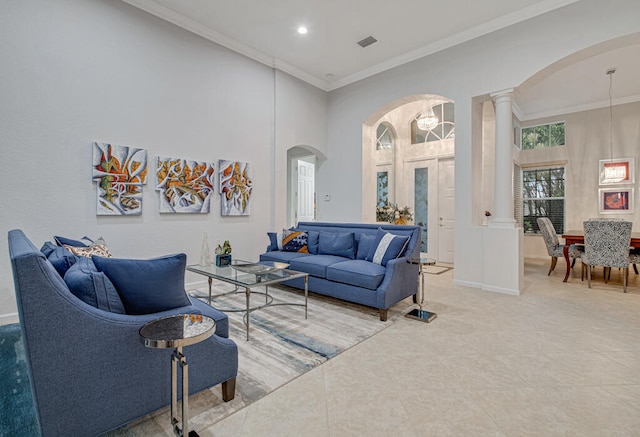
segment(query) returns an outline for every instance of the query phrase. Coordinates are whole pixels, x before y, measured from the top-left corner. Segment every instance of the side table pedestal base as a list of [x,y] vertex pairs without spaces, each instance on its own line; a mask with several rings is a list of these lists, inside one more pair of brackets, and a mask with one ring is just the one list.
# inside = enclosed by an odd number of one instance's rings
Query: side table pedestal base
[[432,321],[437,317],[436,313],[424,310],[419,309],[415,308],[408,313],[404,317],[415,319],[428,323]]

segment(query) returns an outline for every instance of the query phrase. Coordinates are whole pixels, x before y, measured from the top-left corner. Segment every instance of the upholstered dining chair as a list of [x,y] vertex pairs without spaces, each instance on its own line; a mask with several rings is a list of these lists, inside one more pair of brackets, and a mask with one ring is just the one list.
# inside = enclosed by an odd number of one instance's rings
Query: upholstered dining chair
[[[538,226],[544,239],[548,254],[551,258],[551,263],[548,275],[555,269],[557,263],[557,259],[564,257],[563,249],[564,245],[560,243],[559,238],[551,221],[548,217],[541,217],[537,219]],[[576,258],[581,258],[583,252],[582,245],[571,245],[569,248],[569,257],[573,258],[573,264]]]
[[588,287],[591,288],[591,271],[593,266],[602,266],[606,268],[619,268],[623,270],[623,291],[626,292],[629,266],[631,262],[631,259],[629,251],[631,236],[632,223],[628,221],[612,220],[589,220],[583,222],[585,242],[585,251],[582,257],[583,266],[586,266],[587,272]]

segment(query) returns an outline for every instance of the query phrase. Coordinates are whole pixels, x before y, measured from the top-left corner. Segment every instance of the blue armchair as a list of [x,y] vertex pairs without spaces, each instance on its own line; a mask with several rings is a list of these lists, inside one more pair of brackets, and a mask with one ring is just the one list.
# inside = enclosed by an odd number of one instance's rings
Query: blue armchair
[[94,436],[113,430],[137,418],[169,405],[171,396],[170,377],[170,349],[164,350],[146,348],[140,339],[139,330],[145,323],[166,315],[199,312],[216,320],[216,333],[204,342],[184,348],[189,362],[189,390],[191,394],[222,383],[222,398],[226,401],[233,399],[238,365],[238,352],[236,344],[228,338],[228,319],[224,314],[193,298],[192,305],[149,315],[130,315],[111,313],[86,304],[70,292],[64,281],[48,260],[28,239],[21,230],[11,230],[8,237],[16,296],[30,382],[42,436]]

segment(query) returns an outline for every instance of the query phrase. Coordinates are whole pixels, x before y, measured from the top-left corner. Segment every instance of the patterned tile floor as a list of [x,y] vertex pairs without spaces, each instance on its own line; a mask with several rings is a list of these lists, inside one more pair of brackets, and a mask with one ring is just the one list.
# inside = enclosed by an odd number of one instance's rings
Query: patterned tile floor
[[622,294],[621,274],[615,270],[608,285],[603,282],[600,268],[591,290],[580,279],[580,268],[575,269],[568,283],[562,283],[563,271],[561,263],[551,276],[547,276],[548,260],[527,260],[525,267],[526,288],[520,296],[510,296],[457,286],[452,283],[453,271],[427,277],[426,308],[438,313],[438,318],[429,324],[405,318],[356,346],[207,429],[197,429],[201,437],[274,436],[542,436],[638,436],[640,427],[640,277],[630,272],[628,294]]

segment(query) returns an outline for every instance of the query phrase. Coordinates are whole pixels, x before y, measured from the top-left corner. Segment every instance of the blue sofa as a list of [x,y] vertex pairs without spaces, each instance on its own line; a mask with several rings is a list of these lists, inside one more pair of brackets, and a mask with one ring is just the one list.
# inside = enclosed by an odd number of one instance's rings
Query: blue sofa
[[144,346],[139,334],[140,328],[146,323],[163,316],[186,313],[200,313],[216,319],[216,334],[201,343],[184,348],[184,353],[189,363],[189,390],[191,394],[222,383],[222,396],[225,401],[233,399],[238,365],[238,352],[236,344],[228,338],[228,320],[226,315],[195,299],[189,305],[153,314],[139,315],[117,314],[93,307],[72,294],[61,276],[44,254],[33,245],[21,230],[11,230],[8,236],[9,248],[17,302],[30,383],[42,436],[96,436],[117,428],[137,418],[169,405],[171,393],[170,362],[171,349],[151,349]]
[[[290,269],[309,273],[308,286],[310,291],[378,309],[382,322],[388,319],[388,309],[399,301],[416,294],[418,283],[418,266],[407,261],[419,258],[421,229],[417,226],[342,223],[301,222],[293,230],[307,232],[309,253],[293,251],[279,250],[273,242],[274,233],[270,234],[272,241],[266,252],[260,255],[260,261],[275,261],[289,263]],[[405,247],[399,256],[379,264],[368,260],[366,256],[370,249],[371,241],[380,234],[379,229],[395,235],[409,237]],[[354,243],[352,251],[344,250],[346,246],[335,243],[337,236],[344,236],[352,233]],[[296,279],[284,283],[297,288],[304,288],[304,279]]]

